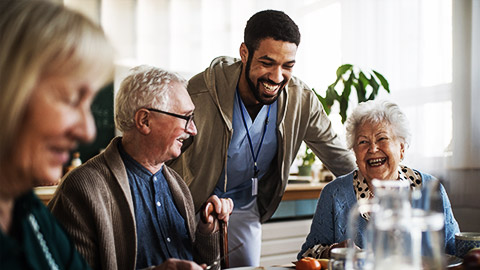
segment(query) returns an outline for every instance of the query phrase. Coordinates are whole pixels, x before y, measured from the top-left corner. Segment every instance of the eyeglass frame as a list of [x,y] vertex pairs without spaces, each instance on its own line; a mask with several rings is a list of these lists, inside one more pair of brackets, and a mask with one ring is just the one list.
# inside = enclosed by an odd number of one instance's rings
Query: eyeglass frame
[[185,130],[188,130],[188,127],[191,122],[193,122],[194,117],[194,113],[193,113],[190,115],[186,116],[173,113],[161,110],[152,108],[145,108],[146,110],[160,113],[172,116],[178,118],[186,120]]

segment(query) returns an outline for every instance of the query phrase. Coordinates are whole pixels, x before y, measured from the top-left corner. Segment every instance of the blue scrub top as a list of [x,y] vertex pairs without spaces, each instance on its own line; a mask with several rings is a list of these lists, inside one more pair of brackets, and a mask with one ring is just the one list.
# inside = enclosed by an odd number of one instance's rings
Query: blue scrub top
[[[235,208],[240,208],[248,204],[256,197],[252,195],[252,179],[254,175],[254,161],[249,143],[245,126],[242,117],[242,109],[245,120],[252,142],[254,152],[256,156],[264,131],[265,121],[267,117],[268,105],[263,106],[253,122],[241,99],[238,99],[238,95],[235,95],[233,114],[233,135],[228,149],[227,166],[227,184],[225,192],[225,172],[223,171],[215,189],[214,194],[220,197],[230,197],[234,202]],[[267,171],[276,154],[277,148],[276,124],[277,120],[277,101],[271,104],[266,133],[259,153],[257,158],[258,176],[259,181]]]

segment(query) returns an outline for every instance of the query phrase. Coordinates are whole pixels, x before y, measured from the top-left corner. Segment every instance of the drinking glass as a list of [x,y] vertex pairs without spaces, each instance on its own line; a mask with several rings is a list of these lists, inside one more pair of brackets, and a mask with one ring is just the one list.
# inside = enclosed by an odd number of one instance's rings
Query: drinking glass
[[444,226],[444,220],[443,203],[441,197],[439,180],[434,179],[429,181],[423,181],[421,189],[412,191],[411,198],[413,210],[412,213],[412,225],[416,230],[417,236],[419,239],[414,247],[416,253],[422,255],[416,258],[421,261],[417,263],[424,269],[445,269],[446,262],[445,261]]
[[[348,246],[346,256],[345,269],[354,270],[360,270],[373,269],[374,258],[373,249],[373,239],[374,231],[373,227],[375,215],[379,208],[378,200],[374,198],[369,200],[360,200],[350,209],[347,231],[347,237],[352,241],[348,241]],[[361,215],[366,213],[369,213],[369,222]],[[357,249],[361,247],[361,252]]]
[[372,246],[374,259],[373,264],[373,269],[388,269],[392,270],[399,269],[418,269],[418,260],[415,259],[416,255],[414,247],[418,239],[418,231],[415,226],[412,226],[412,209],[410,201],[410,187],[408,182],[396,180],[372,180],[372,184],[375,190],[375,196],[378,200],[379,208],[374,214],[372,229]]
[[[438,181],[426,181],[419,190],[411,190],[409,182],[396,180],[372,180],[375,197],[367,201],[359,200],[350,213],[348,227],[348,237],[363,250],[362,255],[358,256],[355,246],[350,244],[345,269],[355,270],[386,269],[392,270],[399,269],[445,269],[444,242],[443,228],[444,224],[443,208],[440,196]],[[369,221],[367,222],[360,214],[369,212]]]

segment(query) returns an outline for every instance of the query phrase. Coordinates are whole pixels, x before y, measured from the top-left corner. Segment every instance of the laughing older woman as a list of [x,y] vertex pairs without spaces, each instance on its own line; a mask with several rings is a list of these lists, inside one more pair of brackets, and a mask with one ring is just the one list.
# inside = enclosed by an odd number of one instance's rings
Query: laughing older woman
[[[436,178],[430,175],[400,164],[404,157],[404,153],[410,139],[410,134],[406,117],[396,104],[386,101],[367,101],[358,105],[346,122],[347,140],[348,147],[354,151],[358,168],[347,175],[342,176],[325,186],[318,201],[317,208],[312,222],[311,229],[301,250],[297,257],[304,257],[329,258],[331,248],[346,246],[348,215],[349,211],[359,199],[368,199],[374,196],[372,186],[372,179],[379,179],[383,180],[396,179],[400,181],[407,181],[414,190]],[[454,234],[460,230],[453,215],[448,197],[443,186],[439,186],[445,217],[445,251],[450,254],[455,254]]]

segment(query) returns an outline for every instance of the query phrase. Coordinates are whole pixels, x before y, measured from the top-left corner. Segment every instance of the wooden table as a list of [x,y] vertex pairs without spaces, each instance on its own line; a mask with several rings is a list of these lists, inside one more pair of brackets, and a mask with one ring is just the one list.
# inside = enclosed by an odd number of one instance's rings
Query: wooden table
[[52,199],[57,187],[57,185],[53,185],[55,186],[45,186],[35,187],[34,190],[35,193],[44,204],[47,205],[50,200]]
[[287,185],[282,201],[300,200],[309,199],[318,199],[321,191],[325,186],[329,182],[318,182],[314,183],[291,183]]
[[[308,199],[318,199],[321,191],[328,182],[317,182],[315,183],[291,183],[287,185],[282,201],[286,201]],[[52,199],[57,187],[56,185],[54,186],[44,186],[33,188],[36,194],[46,205]]]

